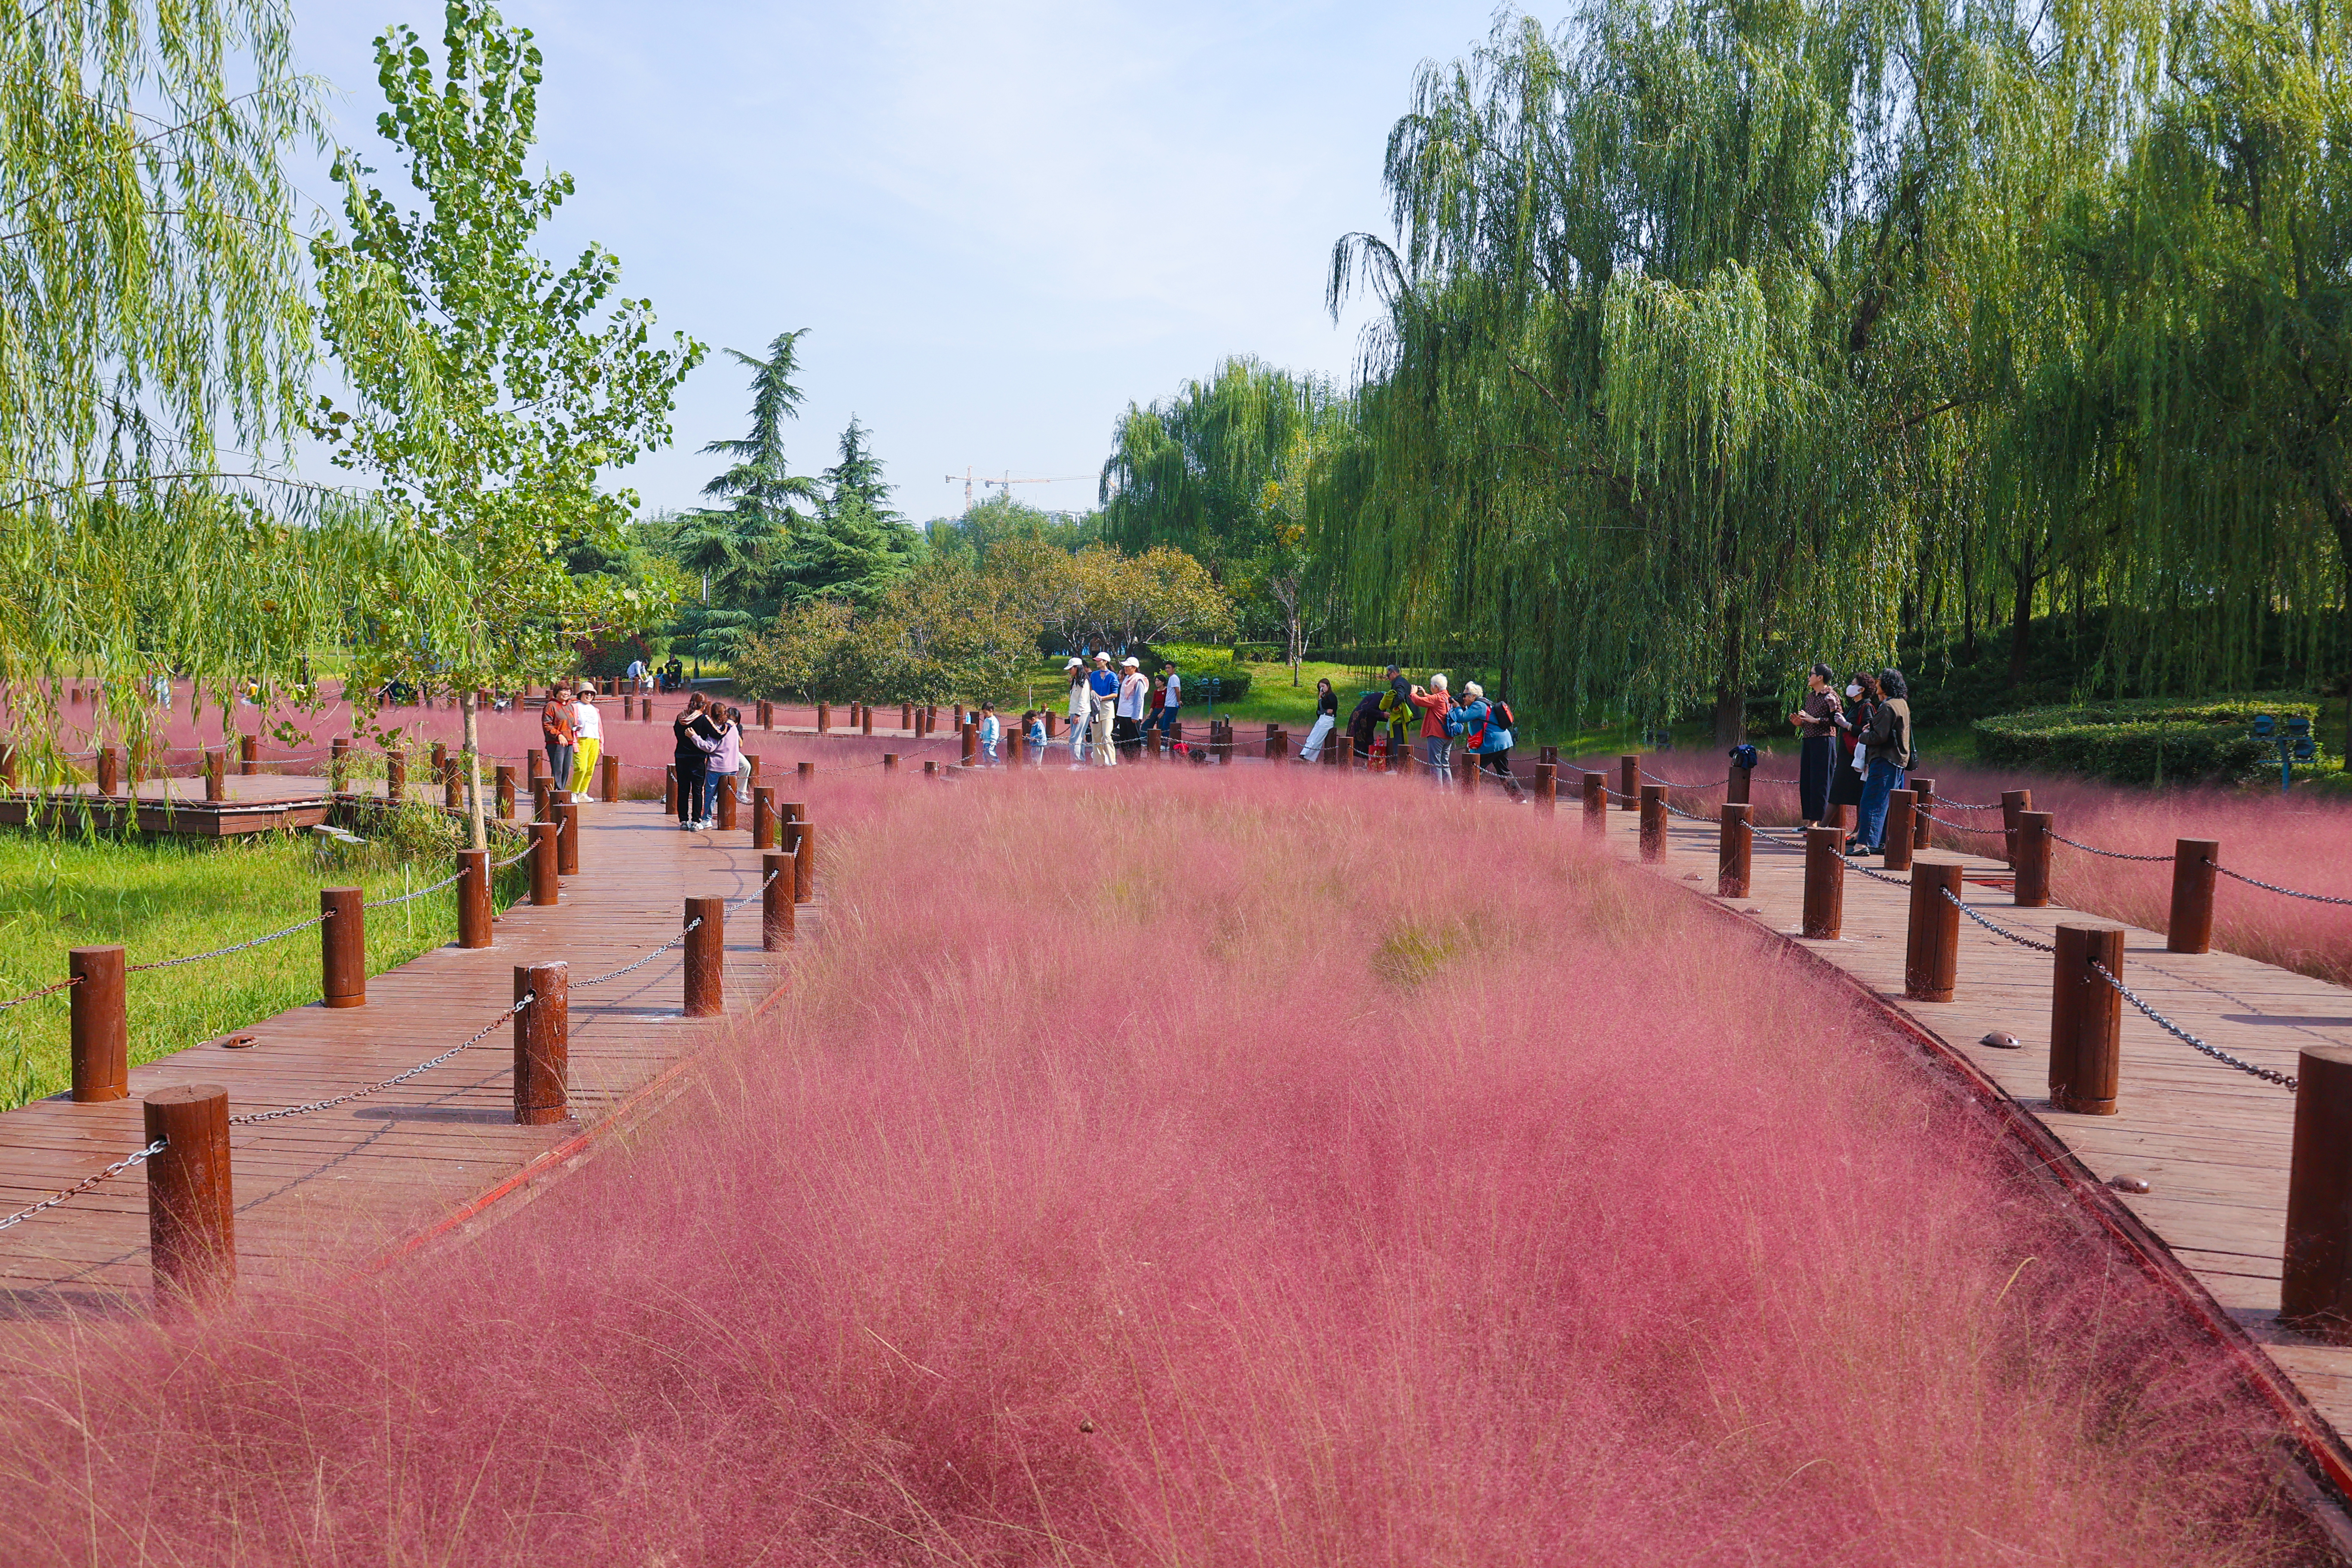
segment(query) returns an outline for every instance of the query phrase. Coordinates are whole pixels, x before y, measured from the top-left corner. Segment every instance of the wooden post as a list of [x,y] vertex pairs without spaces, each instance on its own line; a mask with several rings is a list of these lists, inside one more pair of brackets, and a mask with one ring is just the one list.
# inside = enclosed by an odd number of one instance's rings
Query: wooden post
[[666,815],[675,815],[678,807],[677,770],[675,764],[665,766],[665,804],[664,808]]
[[1912,867],[1906,942],[1906,995],[1911,999],[1942,1003],[1953,1000],[1957,969],[1957,951],[1961,912],[1946,896],[1960,898],[1962,863],[1955,861],[1921,861]]
[[515,815],[516,804],[516,772],[512,764],[496,764],[494,774],[494,782],[496,814],[500,820],[512,820]]
[[2025,810],[2020,812],[2013,839],[2015,874],[2013,901],[2017,907],[2038,908],[2048,905],[2053,813]]
[[914,719],[914,708],[910,702],[903,702],[900,706],[900,715],[898,728],[903,732],[912,733]]
[[2219,857],[2218,840],[2179,839],[2176,844],[2170,911],[2168,926],[2167,951],[2183,953],[2203,953],[2210,951]]
[[617,756],[606,753],[600,760],[600,789],[604,799],[608,803],[619,802],[622,797],[622,765]]
[[551,780],[543,775],[531,781],[534,798],[533,821],[554,820],[554,801],[557,793]]
[[568,1121],[568,963],[559,961],[513,966],[513,1000],[520,1003],[528,994],[533,1000],[514,1015],[512,1089],[514,1121],[517,1125],[548,1125]]
[[430,750],[430,779],[435,783],[441,783],[449,776],[448,753],[446,742],[434,742]]
[[391,748],[385,752],[386,780],[385,797],[388,803],[396,805],[405,800],[406,763],[404,748]]
[[2032,808],[2031,789],[2004,790],[2000,795],[2000,801],[2003,827],[2003,860],[2013,868],[2017,864],[2019,850],[2018,836],[2020,814]]
[[2125,934],[2122,928],[2062,924],[2056,928],[2049,1078],[2051,1101],[2055,1109],[2087,1114],[2115,1115],[2116,1107],[2122,996],[2091,967],[2096,962],[2121,981]]
[[560,875],[572,876],[580,873],[582,834],[578,803],[568,791],[555,791],[554,795],[554,813],[560,830],[558,836],[558,869]]
[[121,785],[121,752],[116,746],[108,745],[100,748],[97,761],[97,784],[99,795],[110,797],[119,794]]
[[1890,791],[1884,828],[1883,868],[1889,871],[1911,870],[1914,861],[1912,835],[1916,823],[1916,795],[1908,789]]
[[882,754],[881,764],[882,771],[887,774],[898,771],[900,758],[898,753],[887,752]]
[[1601,837],[1606,835],[1607,789],[1606,774],[1597,772],[1587,772],[1582,774],[1582,795],[1584,813],[1584,826],[1588,836]]
[[1741,766],[1736,761],[1728,767],[1726,799],[1728,804],[1748,805],[1751,803],[1752,769]]
[[961,730],[966,722],[966,712],[963,703],[955,703],[952,710],[952,723],[954,728]]
[[530,745],[526,748],[527,770],[525,783],[526,788],[535,788],[538,782],[544,774],[545,760],[542,749],[537,745]]
[[1353,737],[1343,735],[1337,738],[1332,745],[1336,764],[1344,771],[1352,772],[1355,764],[1354,743]]
[[453,812],[460,810],[464,805],[464,787],[467,770],[463,767],[461,759],[454,759],[446,764],[442,772],[445,809]]
[[796,777],[803,783],[812,780],[817,772],[816,765],[813,761],[801,761],[796,765]]
[[689,1016],[709,1016],[721,1012],[724,1001],[724,930],[725,899],[717,897],[698,897],[686,900],[684,923],[693,928],[686,934],[684,971],[684,1013]]
[[219,803],[226,799],[226,752],[207,750],[202,752],[205,801],[212,803]]
[[2337,1343],[2352,1342],[2352,1048],[2315,1045],[2299,1050],[2282,1280],[2281,1321],[2296,1331]]
[[1915,819],[1912,841],[1915,853],[1933,847],[1932,824],[1928,819],[1934,809],[1935,779],[1910,775],[1906,781],[1915,796]]
[[332,888],[320,889],[321,925],[322,1004],[329,1008],[362,1007],[366,1002],[365,921],[362,889],[356,888]]
[[1281,731],[1279,724],[1268,723],[1265,727],[1265,731],[1263,752],[1265,759],[1270,761],[1276,760],[1279,755],[1278,746]]
[[757,850],[773,849],[777,841],[777,823],[773,786],[761,784],[753,788],[752,847]]
[[239,774],[248,776],[256,774],[259,772],[258,746],[260,738],[255,735],[240,735],[238,739],[239,759]]
[[1818,826],[1805,829],[1805,873],[1801,934],[1810,940],[1834,940],[1841,934],[1844,863],[1842,853],[1843,831],[1834,826]]
[[1058,738],[1061,715],[1055,711],[1049,709],[1043,714],[1046,737],[1050,741]]
[[977,721],[964,720],[960,721],[961,765],[968,769],[978,767],[980,759],[980,747]]
[[560,883],[557,864],[556,823],[540,818],[530,825],[528,831],[532,852],[530,858],[530,903],[538,907],[551,907],[559,903]]
[[1640,830],[1640,854],[1643,860],[1652,862],[1662,860],[1665,855],[1667,816],[1665,809],[1665,787],[1658,784],[1645,784],[1639,786]]
[[763,951],[776,952],[790,946],[794,937],[795,915],[795,875],[793,856],[789,852],[771,849],[761,855],[761,917]]
[[331,793],[342,793],[345,774],[345,764],[350,744],[347,737],[337,736],[331,739],[330,780]]
[[935,778],[938,773],[938,764],[936,759],[926,759],[924,763],[924,773],[927,778]]
[[68,974],[76,983],[68,993],[71,1079],[70,1100],[81,1104],[125,1099],[128,1095],[127,972],[123,947],[118,946],[74,948],[68,951]]
[[[1477,789],[1479,770],[1477,754],[1465,748],[1455,752],[1454,780],[1461,789],[1465,802],[1474,801]],[[1465,759],[1468,764],[1465,768],[1460,765]]]
[[793,841],[795,868],[794,887],[795,902],[813,902],[815,882],[815,868],[814,861],[814,826],[803,819],[796,822]]
[[829,733],[831,727],[831,703],[820,700],[816,706],[816,732],[821,735]]
[[1540,814],[1547,816],[1555,815],[1557,796],[1557,762],[1539,762],[1535,767],[1534,786],[1534,807]]
[[861,705],[859,709],[859,721],[861,734],[869,736],[874,732],[873,709],[868,705]]
[[739,817],[739,801],[735,777],[730,776],[720,782],[718,799],[719,808],[717,825],[720,831],[737,831]]
[[488,850],[461,849],[457,853],[459,879],[457,888],[459,931],[457,946],[462,949],[482,949],[492,945],[493,906]]
[[221,1085],[198,1083],[172,1086],[144,1098],[142,1108],[145,1141],[166,1145],[146,1163],[152,1270],[158,1301],[181,1310],[225,1303],[235,1291],[236,1270],[227,1091]]
[[1638,806],[1640,760],[1637,755],[1626,754],[1619,758],[1620,781],[1618,790],[1620,797],[1619,809],[1622,811],[1635,811]]
[[622,719],[625,721],[635,717],[635,698],[633,694],[624,693],[622,700]]
[[1752,837],[1751,806],[1747,803],[1727,803],[1720,812],[1718,852],[1718,897],[1748,898],[1751,883]]

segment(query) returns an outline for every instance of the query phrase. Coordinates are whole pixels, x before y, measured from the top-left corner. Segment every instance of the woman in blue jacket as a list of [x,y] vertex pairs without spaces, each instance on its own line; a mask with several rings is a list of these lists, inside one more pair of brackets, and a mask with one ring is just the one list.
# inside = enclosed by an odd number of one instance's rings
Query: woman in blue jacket
[[1501,723],[1495,706],[1489,703],[1479,682],[1465,682],[1463,694],[1465,700],[1446,715],[1449,732],[1463,741],[1465,749],[1474,754],[1473,768],[1483,768],[1498,775],[1514,799],[1519,798],[1522,793],[1510,766],[1510,751],[1515,741],[1510,731]]

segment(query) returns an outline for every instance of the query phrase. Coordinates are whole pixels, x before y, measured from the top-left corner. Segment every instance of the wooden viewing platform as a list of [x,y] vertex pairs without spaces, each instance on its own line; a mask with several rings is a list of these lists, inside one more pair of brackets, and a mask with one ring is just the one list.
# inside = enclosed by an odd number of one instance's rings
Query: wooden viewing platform
[[[2233,1332],[2275,1402],[2301,1405],[2328,1454],[2316,1456],[2339,1481],[2352,1471],[2352,1349],[2294,1331],[2278,1321],[2294,1095],[2201,1055],[2124,1005],[2116,1113],[2074,1113],[2053,1107],[2049,1089],[2053,960],[1960,919],[1955,999],[1940,1004],[1905,996],[1909,874],[1882,871],[1874,857],[1845,868],[1841,936],[1830,941],[1801,937],[1805,854],[1755,835],[1749,897],[1717,898],[1718,824],[1670,816],[1664,858],[1644,868],[1769,930],[1843,974],[1937,1044],[2053,1139],[2056,1159],[2076,1163],[2080,1200],[2110,1208],[2114,1232],[2175,1277],[2169,1282],[2226,1335]],[[1963,902],[2000,925],[2047,943],[2060,923],[2117,926],[2125,931],[2122,980],[2156,1009],[2210,1044],[2260,1067],[2294,1076],[2301,1047],[2352,1047],[2352,991],[2229,952],[2170,953],[2163,934],[2061,907],[2015,908],[2006,863],[1948,847],[1955,838],[1992,848],[2000,842],[1936,828],[1937,847],[1918,858],[1960,863]],[[1616,854],[1639,858],[1639,813],[1610,810],[1606,841]],[[1562,800],[1558,814],[1562,832],[1584,832],[1580,804]],[[1992,1034],[2014,1037],[2016,1049],[1979,1043]],[[2146,1192],[2107,1184],[2144,1181]],[[1863,875],[1865,865],[1900,886]],[[1770,830],[1801,839],[1801,829]]]
[[[775,995],[783,955],[763,953],[757,898],[728,921],[726,1012],[713,1018],[682,1016],[682,947],[605,984],[584,990],[580,983],[630,963],[680,933],[688,896],[753,897],[761,879],[749,834],[682,835],[654,802],[584,806],[580,875],[564,879],[557,906],[515,905],[498,920],[489,949],[441,948],[369,980],[364,1007],[300,1006],[249,1027],[250,1048],[198,1044],[131,1070],[130,1099],[78,1105],[62,1094],[0,1115],[0,1212],[12,1212],[87,1176],[143,1144],[141,1098],[168,1086],[203,1082],[226,1085],[233,1115],[271,1110],[342,1094],[415,1067],[500,1019],[479,1045],[411,1080],[330,1109],[231,1129],[237,1262],[246,1289],[363,1265],[575,1156],[592,1129],[660,1097],[675,1067]],[[0,1315],[43,1317],[72,1310],[143,1310],[151,1293],[145,1183],[142,1166],[0,1234]],[[570,1123],[518,1127],[513,1121],[510,1005],[515,965],[562,960],[570,963]],[[253,777],[236,782],[257,787],[290,782]]]

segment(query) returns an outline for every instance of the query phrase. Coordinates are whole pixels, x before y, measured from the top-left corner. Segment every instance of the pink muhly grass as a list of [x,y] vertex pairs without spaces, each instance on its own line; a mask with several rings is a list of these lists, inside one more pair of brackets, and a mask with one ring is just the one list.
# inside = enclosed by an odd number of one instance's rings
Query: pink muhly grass
[[2126,1263],[2084,1237],[1955,1090],[1768,941],[1582,847],[1570,820],[1318,771],[1125,769],[1097,775],[835,782],[820,820],[865,819],[827,846],[829,904],[781,1010],[702,1064],[695,1087],[654,1124],[475,1239],[334,1293],[251,1301],[196,1326],[25,1328],[11,1341],[0,1561],[92,1563],[2266,1563],[2297,1560],[2302,1541],[2267,1479],[2268,1425]]

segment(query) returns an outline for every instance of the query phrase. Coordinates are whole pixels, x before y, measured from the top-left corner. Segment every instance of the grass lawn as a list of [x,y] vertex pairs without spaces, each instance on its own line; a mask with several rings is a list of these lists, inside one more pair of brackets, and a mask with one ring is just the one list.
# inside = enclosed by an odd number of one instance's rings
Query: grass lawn
[[[121,943],[131,964],[192,954],[250,939],[316,915],[321,886],[362,886],[373,900],[436,882],[456,870],[444,845],[417,843],[414,831],[360,847],[327,844],[309,835],[272,834],[215,841],[166,837],[87,838],[0,829],[0,999],[64,980],[68,948]],[[239,953],[129,977],[130,1060],[140,1064],[319,997],[320,937],[314,929]],[[7,1009],[0,1054],[0,1106],[12,1107],[69,1087],[68,994],[61,992]],[[378,973],[456,938],[455,890],[368,912],[367,968]],[[501,909],[527,886],[519,866],[497,877],[493,899]]]

